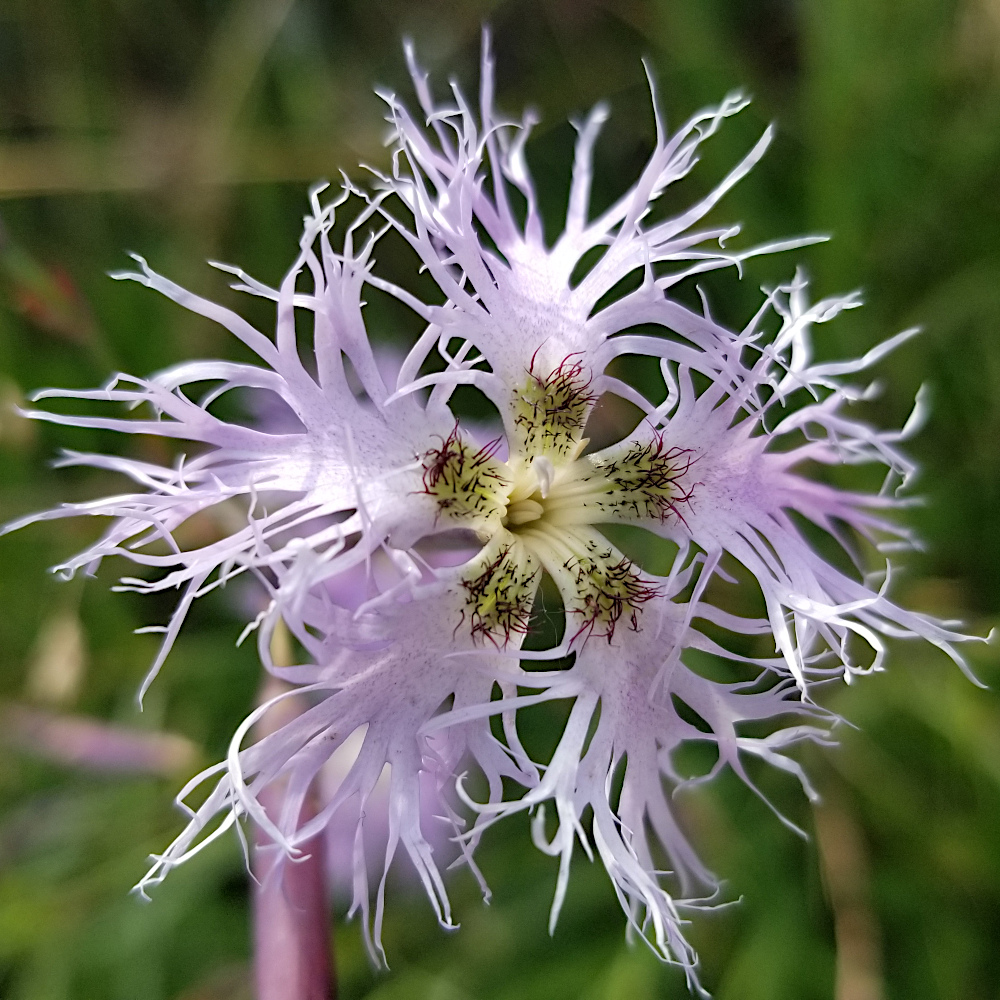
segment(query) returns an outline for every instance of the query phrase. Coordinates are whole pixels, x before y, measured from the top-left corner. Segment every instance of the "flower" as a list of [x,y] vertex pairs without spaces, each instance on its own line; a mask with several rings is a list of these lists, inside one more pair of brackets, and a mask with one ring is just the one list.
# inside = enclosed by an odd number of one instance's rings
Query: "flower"
[[[123,590],[183,589],[146,686],[162,664],[194,599],[246,571],[257,577],[270,603],[253,622],[264,666],[313,700],[306,711],[245,749],[243,743],[263,705],[234,733],[228,758],[189,783],[216,782],[183,831],[138,886],[142,891],[247,816],[292,857],[340,812],[355,816],[353,909],[362,911],[370,948],[380,953],[385,874],[371,906],[363,811],[386,766],[390,768],[384,872],[402,843],[445,926],[452,916],[421,804],[453,785],[475,819],[468,827],[459,802],[443,806],[441,820],[478,876],[472,854],[484,827],[515,811],[535,809],[534,842],[561,859],[552,922],[565,893],[574,842],[601,855],[633,929],[665,960],[681,964],[697,990],[696,957],[682,935],[682,910],[714,903],[718,887],[687,842],[669,806],[666,789],[692,783],[675,770],[673,752],[686,741],[706,741],[749,784],[743,760],[755,755],[809,783],[787,749],[802,741],[827,742],[834,718],[811,700],[811,681],[883,669],[886,637],[930,640],[966,668],[956,646],[968,638],[947,624],[901,609],[889,597],[888,562],[879,587],[856,540],[886,551],[913,543],[891,513],[906,504],[890,488],[876,496],[844,491],[806,476],[809,466],[881,462],[905,486],[915,470],[897,447],[916,427],[923,407],[901,432],[878,432],[845,412],[868,391],[840,381],[871,366],[914,331],[895,336],[857,361],[813,363],[811,329],[859,303],[853,295],[808,304],[803,277],[769,290],[752,321],[736,332],[671,298],[671,288],[695,274],[813,241],[804,238],[734,251],[725,247],[737,228],[694,228],[764,153],[771,129],[712,193],[676,217],[652,218],[656,199],[694,167],[699,145],[747,103],[736,94],[668,136],[657,113],[655,148],[635,184],[595,219],[589,209],[593,149],[607,109],[600,105],[580,124],[564,230],[548,245],[524,151],[533,121],[507,122],[495,112],[489,43],[484,48],[478,117],[458,89],[440,106],[407,48],[424,125],[388,93],[393,165],[367,192],[348,181],[329,205],[314,188],[297,259],[276,290],[233,268],[237,288],[276,303],[276,337],[271,340],[230,311],[186,292],[147,266],[114,276],[139,281],[228,329],[258,356],[260,364],[193,361],[144,380],[120,375],[98,391],[37,394],[149,406],[151,420],[34,413],[40,419],[193,441],[203,450],[171,467],[106,456],[70,454],[63,460],[123,472],[140,490],[35,516],[95,515],[114,519],[102,539],[59,569],[68,574],[119,554],[160,575],[122,579]],[[361,317],[366,285],[396,296],[427,324],[387,385]],[[403,236],[444,297],[432,304],[377,274],[373,250],[389,229]],[[272,393],[295,417],[284,433],[222,421],[209,407],[229,390]],[[573,704],[552,760],[536,762],[518,737],[518,709],[558,698]],[[623,441],[588,452],[587,426],[606,393],[631,401],[644,416]],[[732,580],[726,565],[739,565],[763,597],[766,619],[741,619],[708,601],[710,582]],[[523,649],[544,577],[559,591],[563,637],[548,649]],[[357,757],[311,820],[298,822],[305,794],[340,746],[361,739]],[[184,550],[173,534],[189,517],[224,504],[240,521],[218,541]],[[629,558],[610,540],[608,524],[643,530],[674,554],[668,568]],[[482,435],[456,417],[452,404],[457,386],[474,386],[497,410],[499,434]],[[654,358],[663,377],[662,399],[651,399],[608,369],[629,355]],[[833,565],[811,545],[803,519],[841,543],[858,572]],[[270,661],[270,637],[283,620],[305,655],[291,668]],[[744,679],[722,683],[698,671],[704,654],[725,658]],[[337,251],[330,240],[336,213],[348,203],[361,205]],[[278,779],[286,788],[283,813],[269,818],[258,796]],[[481,772],[487,801],[475,800],[460,775],[472,767]],[[773,636],[776,654],[740,653],[756,636]],[[668,854],[682,898],[675,898],[655,858]],[[310,349],[298,345],[296,315],[310,323]],[[746,736],[744,722],[767,722],[770,736]],[[556,809],[556,833],[546,838],[545,804]],[[197,401],[188,387],[207,382],[216,386]],[[504,778],[525,792],[505,799]],[[636,273],[638,288],[616,291]]]

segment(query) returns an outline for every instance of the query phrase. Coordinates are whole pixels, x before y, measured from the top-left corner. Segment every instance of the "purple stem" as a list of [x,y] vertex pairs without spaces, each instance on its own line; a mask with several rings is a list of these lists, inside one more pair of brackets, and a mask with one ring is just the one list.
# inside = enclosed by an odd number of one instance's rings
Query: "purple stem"
[[[253,870],[257,881],[253,886],[254,965],[257,1000],[336,1000],[336,984],[333,963],[333,942],[329,911],[324,836],[320,834],[303,846],[304,859],[291,860],[258,829],[254,839]],[[259,734],[274,731],[300,710],[291,704],[297,699],[286,699],[267,714],[258,727]],[[270,817],[276,819],[281,811],[285,790],[282,784],[276,783],[261,791],[259,799]],[[262,699],[268,699],[282,690],[280,683],[271,679],[265,685]],[[299,817],[300,823],[308,820],[314,813],[314,805],[308,798]]]

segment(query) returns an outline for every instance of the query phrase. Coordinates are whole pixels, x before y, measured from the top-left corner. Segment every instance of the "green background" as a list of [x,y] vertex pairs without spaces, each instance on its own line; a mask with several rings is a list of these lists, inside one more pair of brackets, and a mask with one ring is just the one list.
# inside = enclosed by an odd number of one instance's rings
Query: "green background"
[[[877,423],[900,425],[921,382],[932,386],[933,418],[909,450],[924,466],[914,520],[927,544],[895,582],[900,601],[988,632],[1000,608],[1000,349],[1000,7],[992,0],[739,0],[359,3],[294,0],[1,0],[0,18],[0,519],[122,489],[110,475],[48,467],[60,446],[166,458],[157,442],[24,423],[8,408],[37,386],[97,386],[115,369],[142,375],[189,357],[239,356],[228,336],[144,289],[107,280],[134,249],[179,283],[232,305],[238,298],[203,260],[226,259],[273,284],[293,258],[308,182],[387,161],[378,83],[411,99],[399,40],[411,35],[442,96],[449,73],[474,90],[482,22],[494,26],[500,106],[515,115],[529,102],[544,116],[530,153],[553,236],[566,193],[573,134],[565,120],[607,96],[614,112],[599,149],[595,201],[606,204],[636,174],[651,146],[652,120],[641,58],[651,59],[669,124],[743,86],[755,102],[708,144],[696,173],[667,198],[677,208],[710,189],[773,119],[779,135],[764,161],[712,216],[744,224],[743,244],[807,232],[831,232],[831,243],[748,265],[743,283],[724,275],[705,281],[717,316],[744,322],[759,300],[759,285],[789,277],[801,260],[822,296],[863,286],[867,305],[820,329],[821,356],[855,355],[910,324],[926,329],[878,368],[886,389],[869,411]],[[131,630],[169,615],[170,599],[107,592],[124,567],[104,566],[95,581],[59,583],[44,570],[94,538],[98,525],[66,520],[0,540],[0,997],[16,1000],[217,1000],[249,997],[247,887],[237,843],[227,839],[175,874],[144,907],[126,892],[181,825],[170,798],[198,765],[213,762],[252,703],[259,680],[253,648],[234,648],[242,614],[233,595],[216,594],[195,611],[140,717],[132,700],[156,642]],[[827,691],[824,700],[854,723],[839,749],[802,755],[826,802],[815,814],[787,775],[758,774],[765,791],[815,836],[802,843],[730,775],[680,802],[693,838],[738,905],[695,919],[689,935],[702,954],[704,983],[722,1000],[1000,998],[1000,703],[926,646],[895,645],[888,674]],[[342,996],[382,999],[685,997],[682,977],[624,941],[624,921],[602,869],[577,856],[565,911],[553,939],[545,931],[556,866],[529,845],[526,819],[513,819],[486,838],[480,859],[495,893],[486,909],[465,874],[451,881],[460,932],[443,933],[410,879],[393,885],[385,936],[392,972],[371,972],[354,923],[335,928]],[[126,777],[68,765],[29,748],[13,719],[27,706],[176,735],[151,775]],[[376,336],[397,337],[409,327],[397,313],[373,304],[369,318]],[[986,683],[1000,683],[995,650],[980,647],[974,665]],[[267,311],[248,301],[243,311],[263,324]]]

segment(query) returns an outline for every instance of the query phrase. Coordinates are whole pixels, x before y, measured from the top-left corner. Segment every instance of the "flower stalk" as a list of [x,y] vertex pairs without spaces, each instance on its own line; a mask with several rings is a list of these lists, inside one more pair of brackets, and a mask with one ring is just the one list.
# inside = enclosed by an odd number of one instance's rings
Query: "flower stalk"
[[[336,1000],[336,977],[326,864],[326,840],[321,832],[302,845],[300,855],[290,860],[260,827],[253,829],[252,872],[253,966],[257,1000]],[[270,707],[256,726],[260,738],[279,731],[301,713],[296,699],[286,698]],[[286,780],[270,784],[260,795],[261,804],[273,821],[278,823],[286,803]],[[275,662],[287,667],[292,661],[288,630],[279,625],[272,640],[272,655]],[[261,702],[266,703],[291,690],[287,684],[269,676],[262,687]],[[305,825],[316,813],[315,796],[309,793],[295,822]]]

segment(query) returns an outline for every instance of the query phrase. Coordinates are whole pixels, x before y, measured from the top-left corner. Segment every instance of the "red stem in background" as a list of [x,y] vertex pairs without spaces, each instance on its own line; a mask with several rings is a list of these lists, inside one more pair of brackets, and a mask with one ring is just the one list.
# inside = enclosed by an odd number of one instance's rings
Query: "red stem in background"
[[[336,1000],[336,983],[325,858],[326,844],[322,833],[302,846],[304,858],[292,860],[283,856],[281,849],[260,831],[255,830],[252,867],[256,882],[253,886],[254,970],[257,1000]],[[301,711],[293,697],[274,705],[257,726],[258,737],[275,731]],[[284,803],[284,784],[274,783],[260,793],[259,799],[271,818],[276,820]],[[280,682],[270,677],[264,684],[261,697],[266,701],[288,688]],[[315,812],[314,803],[308,799],[298,820],[305,823]],[[282,865],[279,871],[273,871],[275,864]]]

